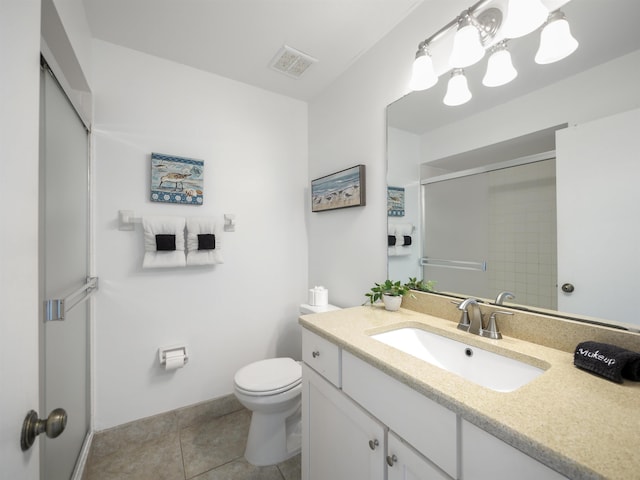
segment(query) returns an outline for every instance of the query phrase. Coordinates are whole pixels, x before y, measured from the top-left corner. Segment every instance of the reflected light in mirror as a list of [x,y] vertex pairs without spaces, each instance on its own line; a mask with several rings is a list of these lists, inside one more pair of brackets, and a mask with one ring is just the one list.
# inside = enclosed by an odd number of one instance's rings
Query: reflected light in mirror
[[506,42],[503,41],[495,47],[495,49],[489,58],[485,75],[482,81],[483,85],[490,87],[495,87],[505,85],[517,77],[518,72],[513,66],[510,52],[506,48]]
[[444,104],[450,106],[456,106],[461,105],[469,101],[473,97],[469,89],[466,77],[463,69],[459,68],[453,70],[451,77],[448,83],[447,92],[443,100]]
[[459,23],[458,29],[455,35],[453,47],[449,61],[450,66],[454,68],[462,68],[473,65],[482,59],[486,53],[482,43],[479,30],[472,24],[469,13],[466,13]]
[[542,4],[540,0],[508,0],[507,16],[501,30],[502,36],[506,38],[518,38],[526,35],[532,32],[541,26],[547,19],[549,12],[547,8]]
[[549,64],[564,59],[575,51],[580,43],[572,36],[569,24],[562,12],[556,11],[550,16],[548,21],[541,33],[540,40],[540,45],[535,58],[535,62],[539,64]]
[[438,77],[435,73],[432,60],[426,45],[418,50],[413,65],[412,75],[410,83],[410,88],[415,91],[425,90],[435,85],[438,81]]

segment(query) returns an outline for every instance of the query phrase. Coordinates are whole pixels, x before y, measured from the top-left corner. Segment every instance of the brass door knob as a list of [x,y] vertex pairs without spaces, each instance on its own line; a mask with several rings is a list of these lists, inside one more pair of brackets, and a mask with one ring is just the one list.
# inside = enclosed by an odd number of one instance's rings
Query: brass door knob
[[61,408],[55,408],[46,419],[39,419],[36,411],[32,410],[27,414],[24,420],[21,435],[21,447],[23,451],[28,450],[34,443],[37,436],[45,431],[48,438],[56,438],[64,431],[67,421],[67,415],[65,410]]

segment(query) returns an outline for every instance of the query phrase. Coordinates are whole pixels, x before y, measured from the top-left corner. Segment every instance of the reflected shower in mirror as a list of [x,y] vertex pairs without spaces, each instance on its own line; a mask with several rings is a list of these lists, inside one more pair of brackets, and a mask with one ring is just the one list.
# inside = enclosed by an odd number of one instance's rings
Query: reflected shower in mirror
[[491,165],[481,172],[474,170],[424,180],[421,188],[422,198],[423,254],[421,261],[424,277],[437,279],[438,291],[443,292],[471,292],[482,298],[495,298],[497,292],[511,291],[519,303],[541,308],[557,310],[557,301],[555,290],[557,274],[555,171],[555,158],[537,157],[513,165],[505,164]]
[[[443,77],[433,89],[409,94],[388,107],[388,186],[404,189],[404,216],[389,216],[389,225],[406,223],[415,226],[412,245],[402,256],[388,255],[388,278],[401,279],[413,277],[436,281],[436,290],[464,297],[476,296],[493,302],[500,290],[515,292],[517,298],[506,300],[507,305],[536,309],[638,330],[640,322],[624,300],[640,292],[640,253],[633,239],[640,235],[640,228],[630,218],[640,218],[640,191],[631,179],[640,177],[636,151],[636,134],[640,119],[640,35],[633,19],[640,18],[640,1],[623,0],[611,3],[592,0],[570,2],[563,7],[581,47],[561,64],[538,66],[535,74],[519,75],[509,86],[496,89],[478,87],[471,102],[455,108],[441,104],[446,86]],[[527,184],[514,169],[492,167],[522,158],[537,159],[528,168],[545,165],[538,179],[549,196],[532,200],[541,207],[538,212],[521,211],[513,215],[523,221],[513,227],[525,231],[507,233],[480,208],[494,192],[498,199],[488,211],[514,206],[514,190],[499,183],[510,177],[515,185]],[[529,67],[524,63],[538,47],[525,38],[513,40],[509,50],[520,72]],[[464,274],[479,275],[479,271],[439,266],[429,259],[486,265],[486,277],[481,286]],[[531,237],[542,233],[531,231],[537,223],[544,224],[544,235],[554,236],[535,246]],[[461,239],[471,239],[475,252],[453,251]],[[437,187],[452,196],[436,200],[429,191]],[[526,259],[522,265],[506,265],[506,260],[517,256]],[[483,75],[484,66],[467,71],[468,76]],[[484,177],[482,188],[472,184],[473,177]],[[432,226],[430,218],[440,218],[447,222]],[[561,288],[567,283],[575,287],[571,293]]]

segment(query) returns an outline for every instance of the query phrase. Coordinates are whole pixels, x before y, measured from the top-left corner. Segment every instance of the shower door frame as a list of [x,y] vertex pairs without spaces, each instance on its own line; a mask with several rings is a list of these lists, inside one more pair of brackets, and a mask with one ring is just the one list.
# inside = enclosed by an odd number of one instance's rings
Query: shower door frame
[[[63,73],[55,62],[48,63],[45,53],[41,53],[41,65],[42,71],[41,84],[45,81],[44,76],[50,75],[66,98],[86,132],[86,168],[85,198],[87,203],[86,216],[86,263],[87,277],[93,277],[95,268],[94,254],[93,221],[93,204],[92,183],[93,175],[92,140],[91,128],[74,103],[73,98],[65,87],[67,83]],[[85,408],[87,413],[85,437],[77,454],[70,480],[81,480],[93,435],[94,393],[93,351],[92,344],[94,309],[92,300],[88,298],[87,302],[78,302],[77,309],[86,308],[86,314],[86,384],[85,393],[86,403]],[[41,417],[46,417],[46,399],[47,391],[46,387],[45,346],[47,322],[41,316],[39,324],[39,342],[40,360],[39,373],[40,395],[40,409]],[[45,252],[43,242],[45,219],[44,199],[40,202],[40,224],[43,229],[40,238],[39,256],[41,293],[39,297],[44,299],[44,280]],[[40,479],[47,479],[46,444],[41,444],[40,455]],[[46,155],[43,143],[41,147],[40,175],[41,179],[40,195],[44,198],[44,170]],[[41,435],[41,442],[50,442],[58,440],[46,439]],[[44,142],[42,132],[40,142]],[[41,95],[45,87],[41,86]],[[40,124],[45,124],[42,118]]]

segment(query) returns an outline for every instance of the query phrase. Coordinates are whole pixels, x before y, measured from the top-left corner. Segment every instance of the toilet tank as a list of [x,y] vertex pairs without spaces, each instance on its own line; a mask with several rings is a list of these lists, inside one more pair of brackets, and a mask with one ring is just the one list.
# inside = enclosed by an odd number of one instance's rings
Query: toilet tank
[[329,304],[321,306],[314,306],[307,304],[300,304],[300,313],[304,315],[305,314],[320,313],[329,311],[334,310],[338,310],[341,308],[336,306]]

